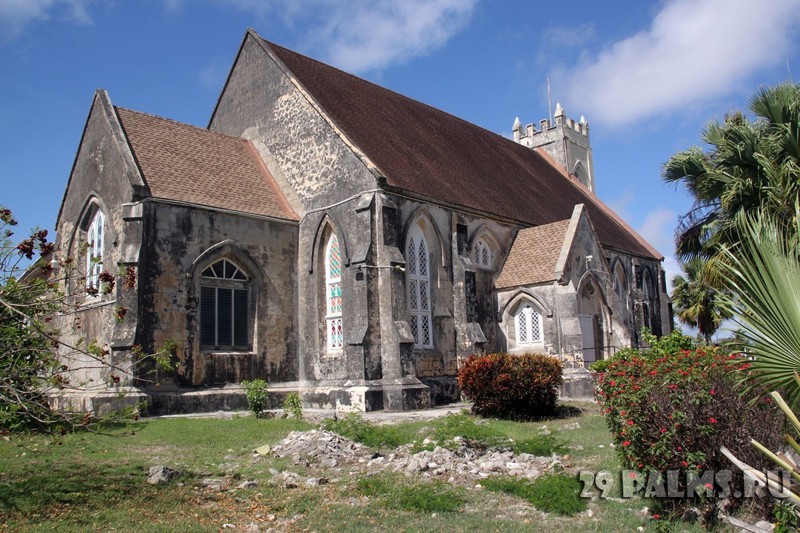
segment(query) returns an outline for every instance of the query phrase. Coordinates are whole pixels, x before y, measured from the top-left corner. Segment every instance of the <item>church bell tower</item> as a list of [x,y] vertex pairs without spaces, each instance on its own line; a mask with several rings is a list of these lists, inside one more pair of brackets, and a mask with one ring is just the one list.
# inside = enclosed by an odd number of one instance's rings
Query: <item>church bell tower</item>
[[556,162],[564,167],[569,174],[573,176],[586,186],[591,192],[595,194],[595,185],[588,123],[584,117],[577,122],[566,117],[564,110],[561,105],[557,103],[553,123],[548,119],[541,120],[539,131],[534,124],[528,124],[523,130],[519,118],[515,119],[512,129],[514,141],[532,149],[541,148],[547,152]]

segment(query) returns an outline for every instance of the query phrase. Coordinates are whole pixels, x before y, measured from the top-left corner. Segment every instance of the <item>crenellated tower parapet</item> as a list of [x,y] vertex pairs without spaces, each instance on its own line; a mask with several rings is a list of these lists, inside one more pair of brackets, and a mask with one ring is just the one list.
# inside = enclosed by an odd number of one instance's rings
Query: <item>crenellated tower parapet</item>
[[595,185],[588,122],[582,115],[579,122],[567,117],[560,103],[556,106],[552,124],[549,119],[542,119],[538,130],[534,124],[528,124],[523,128],[517,116],[512,127],[514,141],[533,149],[542,148],[571,174],[584,184],[591,192],[595,193]]

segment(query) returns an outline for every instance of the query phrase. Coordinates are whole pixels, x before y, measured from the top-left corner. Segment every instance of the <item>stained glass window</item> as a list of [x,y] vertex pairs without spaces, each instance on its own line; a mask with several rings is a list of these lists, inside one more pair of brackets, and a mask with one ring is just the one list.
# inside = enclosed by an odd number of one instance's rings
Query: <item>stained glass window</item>
[[245,350],[249,349],[249,322],[249,277],[234,263],[227,259],[221,259],[207,267],[201,272],[200,315],[200,346],[205,349],[222,349]]
[[101,211],[97,211],[92,220],[87,231],[86,270],[86,287],[99,288],[99,277],[102,270],[104,235],[104,215]]
[[342,257],[339,243],[335,234],[331,234],[326,247],[325,256],[326,302],[326,315],[327,347],[329,351],[341,350],[343,346],[342,305]]
[[408,305],[410,316],[410,325],[416,348],[433,347],[430,291],[430,271],[428,247],[424,236],[418,226],[415,226],[410,233],[406,249],[406,256]]
[[515,317],[516,331],[516,339],[518,345],[528,345],[541,343],[543,330],[542,320],[542,316],[540,312],[529,304],[525,304],[520,306]]

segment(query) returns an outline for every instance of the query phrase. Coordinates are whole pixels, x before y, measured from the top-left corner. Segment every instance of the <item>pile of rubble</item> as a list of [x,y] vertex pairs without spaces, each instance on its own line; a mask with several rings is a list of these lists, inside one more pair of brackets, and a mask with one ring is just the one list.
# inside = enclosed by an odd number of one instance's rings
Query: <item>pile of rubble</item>
[[[542,474],[562,467],[559,456],[539,457],[525,453],[516,454],[511,451],[496,449],[480,449],[472,447],[469,442],[457,437],[445,447],[436,446],[431,450],[415,451],[411,445],[404,445],[385,455],[381,454],[332,432],[324,430],[312,430],[303,432],[294,431],[270,450],[260,450],[281,457],[290,457],[294,464],[312,468],[333,468],[354,467],[371,472],[387,471],[401,473],[412,476],[434,477],[453,483],[473,485],[478,481],[491,475],[507,475],[534,478]],[[433,442],[426,438],[422,444],[432,446]]]

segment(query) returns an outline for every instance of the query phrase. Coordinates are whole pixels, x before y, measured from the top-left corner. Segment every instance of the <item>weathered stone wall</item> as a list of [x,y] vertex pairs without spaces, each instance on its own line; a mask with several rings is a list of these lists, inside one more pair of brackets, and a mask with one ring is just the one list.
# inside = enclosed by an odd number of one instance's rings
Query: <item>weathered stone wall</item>
[[[71,263],[57,272],[57,276],[67,275],[72,278],[65,289],[77,311],[57,317],[63,336],[62,341],[67,345],[82,348],[77,350],[63,346],[61,352],[66,364],[74,370],[69,377],[71,383],[89,390],[102,389],[114,384],[113,376],[120,378],[117,387],[129,383],[130,353],[137,325],[137,301],[135,293],[118,282],[110,293],[93,296],[85,293],[87,229],[97,211],[102,211],[105,218],[102,269],[115,276],[129,266],[136,270],[143,228],[132,204],[145,193],[143,183],[107,95],[102,91],[97,91],[65,193],[57,223],[57,236],[55,240],[55,257],[62,261],[70,259]],[[103,358],[104,366],[85,353],[85,348],[92,340],[106,353]],[[116,320],[119,308],[125,308],[130,312],[123,321]]]
[[342,138],[313,103],[309,96],[296,85],[281,68],[278,61],[258,40],[248,34],[209,125],[210,130],[251,139],[295,210],[302,215],[308,210],[322,209],[367,190],[374,190],[377,186],[376,178],[368,169],[364,162]]
[[[146,244],[143,252],[139,291],[142,309],[138,338],[143,347],[156,351],[170,341],[177,344],[178,370],[172,374],[160,374],[157,380],[182,386],[219,385],[261,378],[274,382],[298,380],[295,312],[295,273],[297,230],[296,224],[230,213],[148,201],[145,205]],[[199,339],[199,277],[204,268],[223,258],[231,260],[250,277],[249,312],[252,319],[249,328],[251,347],[247,352],[201,350]]]

